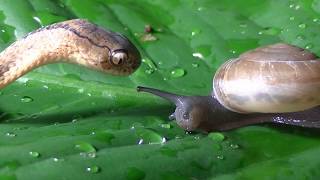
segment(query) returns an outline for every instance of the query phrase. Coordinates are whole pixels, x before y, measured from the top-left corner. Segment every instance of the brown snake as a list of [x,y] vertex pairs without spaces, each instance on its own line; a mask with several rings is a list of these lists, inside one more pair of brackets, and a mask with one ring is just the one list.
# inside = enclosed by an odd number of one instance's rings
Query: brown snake
[[0,53],[0,88],[4,87],[29,71],[42,65],[58,62],[63,62],[79,64],[86,67],[114,75],[128,75],[134,72],[140,65],[140,54],[133,44],[126,38],[120,34],[105,30],[85,20],[79,19],[75,19],[54,24],[41,28],[30,33],[23,38],[15,42]]

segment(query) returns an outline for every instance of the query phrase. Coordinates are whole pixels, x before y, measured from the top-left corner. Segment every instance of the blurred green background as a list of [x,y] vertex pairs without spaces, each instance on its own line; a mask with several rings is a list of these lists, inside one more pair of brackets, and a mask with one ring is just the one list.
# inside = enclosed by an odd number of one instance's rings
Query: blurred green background
[[[182,94],[193,94],[204,95],[209,94],[212,88],[212,78],[215,71],[223,62],[255,47],[278,42],[287,42],[307,49],[320,55],[319,37],[320,23],[320,0],[141,0],[0,0],[0,48],[3,49],[19,38],[40,27],[67,19],[84,18],[101,26],[124,34],[137,46],[143,57],[142,66],[130,77],[114,77],[69,64],[53,64],[36,69],[9,86],[1,90],[0,101],[0,179],[127,179],[131,180],[146,179],[310,179],[320,179],[320,148],[319,131],[280,125],[270,125],[252,126],[226,132],[213,132],[209,134],[187,134],[173,122],[169,122],[167,116],[175,109],[169,103],[159,98],[143,93],[137,93],[135,89],[136,85],[144,85]],[[155,31],[147,39],[143,29],[149,24]]]

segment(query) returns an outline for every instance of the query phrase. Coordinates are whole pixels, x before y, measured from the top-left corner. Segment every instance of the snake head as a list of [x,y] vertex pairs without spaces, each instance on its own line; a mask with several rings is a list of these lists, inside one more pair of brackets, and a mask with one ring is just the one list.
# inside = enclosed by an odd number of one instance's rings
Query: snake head
[[117,75],[128,75],[132,73],[140,66],[141,62],[141,57],[139,52],[137,48],[126,37],[118,33],[112,33],[112,39],[113,40],[109,39],[108,43],[109,50],[108,57],[101,62],[101,67],[109,73]]
[[[75,20],[67,23],[68,29],[75,33],[73,38],[78,50],[81,50],[76,55],[77,63],[87,66],[89,65],[90,68],[98,70],[103,72],[107,74],[118,75],[128,75],[134,72],[138,68],[141,63],[141,58],[140,54],[138,50],[135,46],[129,39],[124,36],[120,34],[100,27],[85,20]],[[82,61],[78,59],[86,59]]]

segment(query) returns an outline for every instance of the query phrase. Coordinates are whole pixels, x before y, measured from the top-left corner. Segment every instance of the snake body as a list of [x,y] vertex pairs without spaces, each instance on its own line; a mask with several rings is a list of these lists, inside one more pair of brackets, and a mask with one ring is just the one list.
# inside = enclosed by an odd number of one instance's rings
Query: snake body
[[0,88],[4,87],[29,71],[42,65],[58,62],[65,62],[79,64],[92,69],[115,75],[129,75],[140,66],[140,54],[133,44],[126,38],[120,34],[105,30],[85,20],[79,19],[75,19],[54,24],[41,28],[30,33],[23,38],[15,42],[0,53]]

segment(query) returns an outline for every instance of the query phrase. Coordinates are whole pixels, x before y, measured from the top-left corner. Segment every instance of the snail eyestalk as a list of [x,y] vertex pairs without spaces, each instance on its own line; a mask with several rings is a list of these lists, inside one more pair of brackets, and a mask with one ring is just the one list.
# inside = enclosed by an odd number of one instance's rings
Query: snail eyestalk
[[139,92],[146,92],[159,96],[172,102],[176,104],[177,104],[179,100],[182,96],[177,95],[172,93],[167,92],[152,88],[139,86],[137,88],[138,93]]

